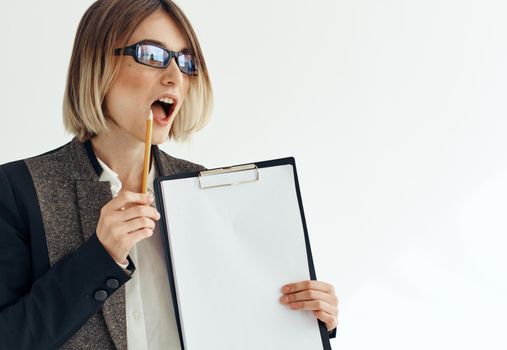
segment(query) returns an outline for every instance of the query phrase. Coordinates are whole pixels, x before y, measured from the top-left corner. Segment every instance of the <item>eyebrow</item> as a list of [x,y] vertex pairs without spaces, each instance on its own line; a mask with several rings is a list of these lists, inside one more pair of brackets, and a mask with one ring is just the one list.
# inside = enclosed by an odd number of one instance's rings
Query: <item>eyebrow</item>
[[[148,43],[152,43],[163,47],[167,49],[169,48],[162,42],[154,39],[144,39],[139,42]],[[186,47],[182,48],[184,49],[178,50],[181,52],[190,51],[190,49]]]

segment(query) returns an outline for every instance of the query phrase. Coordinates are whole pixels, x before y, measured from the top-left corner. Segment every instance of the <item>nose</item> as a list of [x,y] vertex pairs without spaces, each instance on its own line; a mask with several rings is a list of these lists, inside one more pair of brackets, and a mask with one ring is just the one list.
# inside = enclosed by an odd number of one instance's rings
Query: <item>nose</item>
[[178,85],[182,82],[184,78],[184,74],[179,70],[178,64],[175,57],[173,57],[167,67],[163,69],[163,73],[161,78],[162,80],[162,84],[167,86],[168,85]]

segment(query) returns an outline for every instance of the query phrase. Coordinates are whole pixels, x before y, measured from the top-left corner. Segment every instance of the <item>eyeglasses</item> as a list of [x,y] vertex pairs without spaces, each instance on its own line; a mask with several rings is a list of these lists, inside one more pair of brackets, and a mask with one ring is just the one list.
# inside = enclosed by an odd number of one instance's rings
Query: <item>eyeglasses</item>
[[135,60],[137,62],[141,64],[156,68],[166,68],[170,63],[173,57],[176,58],[177,65],[181,72],[190,75],[197,75],[197,66],[195,57],[186,51],[178,52],[168,50],[163,47],[150,43],[144,42],[140,42],[127,47],[115,49],[114,54],[118,56],[123,55],[132,56]]

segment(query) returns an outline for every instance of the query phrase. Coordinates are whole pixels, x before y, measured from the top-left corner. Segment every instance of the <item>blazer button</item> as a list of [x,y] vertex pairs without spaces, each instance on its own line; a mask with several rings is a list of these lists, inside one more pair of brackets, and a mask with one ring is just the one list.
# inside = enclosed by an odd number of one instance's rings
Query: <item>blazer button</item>
[[94,299],[97,301],[101,302],[106,300],[108,296],[107,292],[105,290],[99,289],[101,290],[97,290],[94,294]]
[[119,282],[118,280],[114,278],[111,278],[106,281],[106,286],[111,289],[117,289],[119,286]]

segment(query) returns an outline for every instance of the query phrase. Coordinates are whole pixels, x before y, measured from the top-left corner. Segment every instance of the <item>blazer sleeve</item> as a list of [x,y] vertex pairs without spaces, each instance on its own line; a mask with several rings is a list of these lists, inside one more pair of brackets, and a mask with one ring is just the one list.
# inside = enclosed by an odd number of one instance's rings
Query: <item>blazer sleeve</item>
[[10,181],[4,170],[0,166],[0,349],[55,349],[62,345],[95,313],[99,310],[106,298],[131,278],[113,260],[102,245],[95,234],[73,253],[63,258],[36,279],[33,278],[30,234],[28,226],[23,218]]

